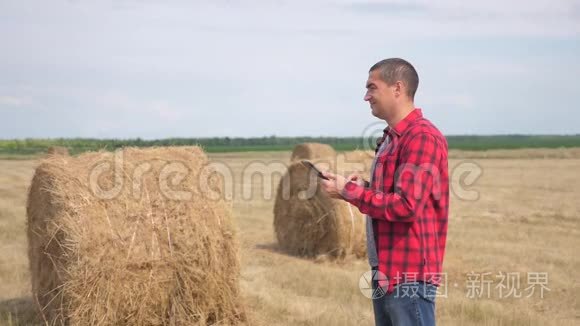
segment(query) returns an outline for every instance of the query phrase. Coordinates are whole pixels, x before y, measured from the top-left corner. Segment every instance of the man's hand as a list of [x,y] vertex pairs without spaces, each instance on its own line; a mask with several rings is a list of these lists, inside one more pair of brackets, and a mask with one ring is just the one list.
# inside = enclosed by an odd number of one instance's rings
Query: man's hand
[[359,172],[356,172],[351,174],[346,178],[348,183],[349,180],[355,183],[360,186],[364,186],[363,187],[367,184],[366,183],[362,176]]
[[322,172],[324,176],[330,180],[321,179],[320,183],[321,183],[322,187],[328,194],[332,198],[342,199],[343,198],[341,194],[346,183],[350,180],[342,176],[334,174],[329,172]]

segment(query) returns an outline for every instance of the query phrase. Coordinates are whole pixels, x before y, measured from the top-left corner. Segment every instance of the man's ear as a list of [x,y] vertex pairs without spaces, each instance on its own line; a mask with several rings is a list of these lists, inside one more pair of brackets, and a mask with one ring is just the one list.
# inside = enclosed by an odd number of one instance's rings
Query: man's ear
[[403,92],[403,83],[401,81],[397,81],[395,84],[394,91],[395,96],[400,96]]

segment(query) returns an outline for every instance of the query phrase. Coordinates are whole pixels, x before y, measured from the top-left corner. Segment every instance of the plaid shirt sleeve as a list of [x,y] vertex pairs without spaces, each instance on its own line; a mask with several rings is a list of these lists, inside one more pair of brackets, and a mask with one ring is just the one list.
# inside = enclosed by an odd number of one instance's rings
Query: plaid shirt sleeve
[[[395,173],[394,192],[386,193],[359,185],[353,182],[348,182],[343,190],[342,195],[345,200],[358,207],[362,213],[367,214],[376,219],[383,219],[393,222],[415,222],[417,215],[421,212],[433,189],[434,182],[438,181],[439,173],[438,168],[441,157],[441,149],[434,136],[428,133],[420,133],[413,136],[401,151],[400,162]],[[384,178],[394,178],[386,173],[378,173]],[[381,184],[388,184],[386,180]]]

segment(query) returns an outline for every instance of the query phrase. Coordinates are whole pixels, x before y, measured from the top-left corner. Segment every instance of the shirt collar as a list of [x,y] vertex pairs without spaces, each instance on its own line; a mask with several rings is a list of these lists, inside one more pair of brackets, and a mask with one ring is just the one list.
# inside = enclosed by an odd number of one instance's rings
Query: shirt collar
[[393,134],[399,137],[400,137],[412,122],[418,119],[423,117],[421,108],[416,108],[408,114],[404,119],[399,122],[392,128],[388,126],[384,129],[385,134],[393,136]]

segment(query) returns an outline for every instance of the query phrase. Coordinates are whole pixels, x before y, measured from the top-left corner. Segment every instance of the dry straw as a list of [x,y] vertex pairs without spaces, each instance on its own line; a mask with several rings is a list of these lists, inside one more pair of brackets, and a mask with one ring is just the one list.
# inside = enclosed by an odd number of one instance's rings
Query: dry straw
[[338,155],[344,155],[344,162],[353,164],[359,163],[360,172],[365,173],[365,178],[370,171],[372,162],[374,157],[374,152],[372,151],[355,150],[353,151],[345,152]]
[[[245,312],[240,302],[238,249],[228,207],[223,200],[208,200],[199,188],[202,172],[208,160],[199,147],[171,148],[123,149],[121,165],[118,159],[113,162],[114,154],[105,152],[87,153],[77,157],[49,156],[40,162],[30,188],[27,211],[28,223],[29,254],[33,294],[45,322],[50,325],[231,325],[245,322]],[[91,179],[103,190],[120,189],[112,199],[99,198],[89,183]],[[205,173],[210,190],[222,192],[221,180],[216,174]],[[174,193],[190,191],[194,194],[187,200],[175,198]],[[102,176],[93,174],[104,166],[114,167],[116,163],[117,169],[102,169]],[[168,164],[172,164],[173,170],[167,171]]]
[[349,204],[344,201],[330,198],[318,185],[317,176],[308,168],[299,162],[291,163],[287,172],[281,180],[278,187],[274,210],[274,228],[280,248],[290,254],[310,257],[327,256],[333,258],[343,258],[350,254],[362,257],[366,254],[364,220],[358,209],[349,207]]
[[291,161],[304,160],[313,160],[323,158],[327,158],[336,157],[336,152],[330,145],[318,143],[302,143],[294,147],[291,157]]
[[56,146],[52,146],[48,148],[47,153],[49,155],[59,155],[68,156],[69,154],[69,152],[67,148],[66,147]]

